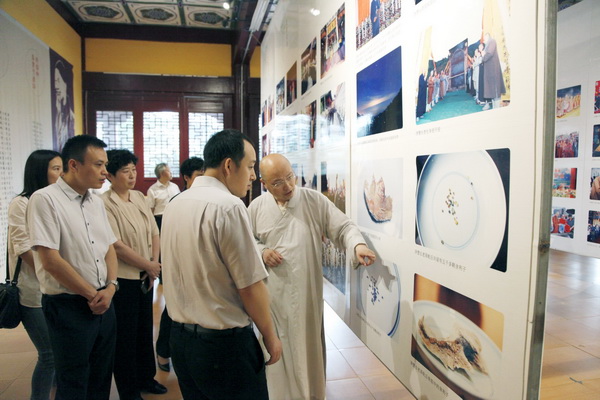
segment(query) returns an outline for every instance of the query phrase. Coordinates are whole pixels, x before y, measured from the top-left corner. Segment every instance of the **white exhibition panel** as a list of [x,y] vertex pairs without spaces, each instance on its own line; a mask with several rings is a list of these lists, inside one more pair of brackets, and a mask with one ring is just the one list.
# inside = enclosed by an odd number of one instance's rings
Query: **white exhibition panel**
[[[6,243],[7,212],[9,203],[23,188],[23,172],[26,159],[34,149],[52,149],[51,81],[49,47],[36,38],[7,14],[0,10],[0,181],[0,252],[5,255]],[[0,276],[5,277],[5,268],[1,267]],[[2,267],[6,263],[3,258]]]
[[[545,56],[546,2],[497,0],[419,0],[378,0],[379,28],[370,22],[370,0],[334,1],[281,0],[261,46],[262,154],[284,153],[293,164],[301,184],[331,195],[332,186],[343,192],[346,213],[355,221],[378,256],[378,263],[368,268],[346,268],[335,283],[325,279],[325,298],[338,314],[417,398],[440,399],[523,399],[538,382],[528,382],[529,371],[541,368],[539,355],[531,358],[532,320],[538,263],[538,241],[549,236],[539,232],[542,198],[550,193],[542,184],[543,141]],[[494,84],[474,85],[471,66],[479,41],[484,39],[490,55],[497,54],[499,65],[480,68],[491,78],[501,75],[504,91],[496,81],[496,100],[487,107],[476,103],[477,92],[489,94]],[[470,355],[454,362],[440,348],[449,344]],[[334,185],[328,169],[330,165],[345,165]]]
[[[600,194],[598,190],[600,184],[600,157],[600,26],[596,23],[600,17],[600,2],[585,0],[559,11],[557,21],[557,101],[555,139],[555,153],[552,208],[551,247],[557,249],[593,257],[600,257]],[[578,100],[570,110],[567,102],[560,101],[571,93]],[[570,179],[568,183],[565,179],[565,172]]]

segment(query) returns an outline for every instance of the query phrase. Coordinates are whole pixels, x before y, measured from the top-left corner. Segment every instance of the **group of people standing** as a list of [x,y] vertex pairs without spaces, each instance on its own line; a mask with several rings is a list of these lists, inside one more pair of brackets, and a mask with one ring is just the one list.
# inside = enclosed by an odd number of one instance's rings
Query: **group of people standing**
[[482,106],[482,110],[501,107],[500,98],[506,91],[496,40],[487,32],[484,36],[484,41],[479,43],[478,47],[475,51],[473,57],[468,56],[468,60],[469,68],[466,88],[467,92],[473,96],[477,104]]
[[[296,186],[296,177],[288,160],[276,153],[265,157],[260,164],[261,180],[268,191],[246,207],[242,201],[255,179],[256,152],[250,140],[239,131],[227,130],[215,134],[205,146],[204,159],[192,158],[181,166],[187,190],[178,195],[169,194],[168,166],[156,166],[159,190],[146,196],[135,190],[137,157],[128,150],[105,150],[105,143],[94,137],[82,135],[68,139],[61,154],[44,150],[33,152],[26,163],[24,191],[12,201],[9,212],[9,251],[13,269],[18,256],[24,259],[20,284],[24,326],[40,354],[32,382],[32,398],[48,399],[55,379],[57,399],[109,399],[112,373],[121,399],[141,399],[141,393],[165,393],[168,389],[155,380],[156,368],[152,338],[152,284],[162,272],[166,305],[159,337],[165,335],[167,346],[157,350],[159,368],[170,370],[169,356],[185,399],[323,399],[325,395],[325,349],[323,325],[322,236],[326,236],[342,248],[353,249],[353,264],[371,265],[376,255],[367,247],[358,228],[321,193]],[[112,185],[100,198],[89,189],[99,189],[107,178]],[[158,200],[164,193],[169,200],[162,210]],[[261,335],[259,343],[253,325]]]

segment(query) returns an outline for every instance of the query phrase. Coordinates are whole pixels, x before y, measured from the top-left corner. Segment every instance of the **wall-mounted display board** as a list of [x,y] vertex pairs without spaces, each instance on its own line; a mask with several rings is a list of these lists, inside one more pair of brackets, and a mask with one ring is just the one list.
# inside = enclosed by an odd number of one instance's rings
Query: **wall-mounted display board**
[[[71,65],[50,49],[4,12],[0,10],[0,198],[0,253],[5,255],[7,226],[7,214],[9,202],[23,189],[23,171],[26,159],[34,149],[55,149],[74,133],[73,106],[73,78]],[[1,261],[0,275],[5,276],[5,258]]]
[[[552,196],[549,184],[553,177],[565,185],[564,193],[576,189],[572,177],[579,165],[566,164],[553,172],[556,91],[554,65],[556,2],[496,0],[361,0],[317,2],[305,0],[281,0],[262,44],[262,101],[261,154],[283,153],[290,159],[302,185],[324,192],[354,220],[379,258],[372,267],[354,269],[345,264],[341,252],[324,242],[325,299],[350,327],[418,399],[504,399],[537,398],[539,388],[547,266]],[[574,130],[566,129],[560,136],[568,143]],[[285,97],[292,87],[300,87],[291,99]],[[564,159],[576,149],[564,148]]]
[[557,16],[557,72],[554,149],[554,168],[552,209],[548,217],[551,221],[551,246],[557,249],[594,257],[600,257],[600,65],[600,28],[597,23],[600,13],[600,3],[592,0],[585,0],[577,2],[564,2]]

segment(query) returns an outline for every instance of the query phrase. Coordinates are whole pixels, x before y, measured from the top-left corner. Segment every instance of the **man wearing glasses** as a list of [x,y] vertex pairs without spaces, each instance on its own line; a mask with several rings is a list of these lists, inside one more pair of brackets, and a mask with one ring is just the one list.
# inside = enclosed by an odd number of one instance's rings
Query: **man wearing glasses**
[[269,154],[260,163],[261,181],[269,191],[250,203],[249,209],[253,230],[264,262],[269,268],[270,275],[265,279],[271,296],[271,310],[276,328],[283,346],[282,361],[267,368],[267,381],[270,397],[274,399],[325,399],[325,348],[323,322],[322,239],[325,235],[339,247],[345,249],[354,249],[353,265],[361,264],[367,266],[375,261],[375,254],[366,246],[365,241],[356,225],[329,200],[317,191],[296,186],[296,177],[288,160],[280,154]]

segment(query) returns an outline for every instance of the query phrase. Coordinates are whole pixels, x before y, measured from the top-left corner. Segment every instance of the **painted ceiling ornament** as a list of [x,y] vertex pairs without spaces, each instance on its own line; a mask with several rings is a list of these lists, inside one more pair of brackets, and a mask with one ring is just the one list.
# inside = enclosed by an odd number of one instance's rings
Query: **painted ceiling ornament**
[[214,12],[198,12],[193,14],[193,20],[197,22],[209,24],[214,25],[216,25],[225,21],[227,19],[222,16]]
[[143,9],[139,11],[142,17],[148,19],[158,21],[166,21],[175,17],[177,17],[173,13],[161,8],[151,8],[147,9]]
[[104,6],[93,6],[84,6],[83,8],[86,14],[92,17],[97,17],[109,19],[114,19],[121,16],[120,12],[112,8]]

